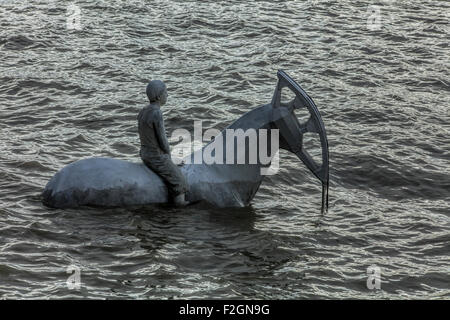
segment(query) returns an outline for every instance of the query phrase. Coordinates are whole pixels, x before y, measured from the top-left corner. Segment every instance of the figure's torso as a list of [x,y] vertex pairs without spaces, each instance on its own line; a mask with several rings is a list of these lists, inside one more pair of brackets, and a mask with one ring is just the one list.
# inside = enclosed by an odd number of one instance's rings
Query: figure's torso
[[162,121],[161,110],[156,106],[152,105],[148,105],[139,112],[137,119],[138,121],[138,129],[141,146],[141,157],[146,155],[153,156],[157,156],[163,154],[163,152],[158,142],[155,129],[155,122]]

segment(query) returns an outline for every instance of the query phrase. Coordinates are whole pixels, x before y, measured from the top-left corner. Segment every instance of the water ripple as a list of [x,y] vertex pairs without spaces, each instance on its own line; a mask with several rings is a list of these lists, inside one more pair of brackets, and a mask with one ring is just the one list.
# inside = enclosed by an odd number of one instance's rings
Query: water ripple
[[[82,9],[82,31],[66,29],[66,6],[54,1],[32,4],[5,3],[1,8],[0,51],[2,55],[0,78],[0,169],[0,298],[124,298],[153,299],[182,298],[430,298],[449,298],[449,197],[450,183],[448,18],[449,4],[443,1],[415,2],[380,2],[382,23],[379,30],[369,30],[367,14],[371,1],[244,2],[235,0],[226,5],[214,1],[192,2],[164,1],[114,1],[76,2]],[[202,203],[181,211],[163,206],[117,209],[84,208],[65,210],[44,208],[39,195],[49,178],[60,168],[83,157],[106,156],[139,162],[136,114],[146,102],[145,85],[150,79],[163,79],[168,85],[169,103],[163,110],[168,131],[178,128],[192,129],[194,120],[203,120],[203,125],[221,129],[252,107],[269,102],[276,82],[276,69],[285,69],[316,101],[326,124],[331,152],[330,212],[320,217],[320,186],[294,156],[281,152],[281,167],[278,175],[267,177],[250,208],[218,210]],[[366,285],[368,266],[377,265],[382,269],[382,291],[369,291]],[[81,290],[69,290],[66,285],[69,265],[81,268]]]

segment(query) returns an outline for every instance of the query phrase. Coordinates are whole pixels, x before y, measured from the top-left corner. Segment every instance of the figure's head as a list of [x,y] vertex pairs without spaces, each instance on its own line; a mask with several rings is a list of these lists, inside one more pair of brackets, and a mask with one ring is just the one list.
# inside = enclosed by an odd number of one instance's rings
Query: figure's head
[[158,80],[153,80],[148,83],[146,90],[146,93],[150,102],[151,103],[158,102],[161,106],[165,104],[167,101],[168,94],[167,93],[166,85],[162,81]]

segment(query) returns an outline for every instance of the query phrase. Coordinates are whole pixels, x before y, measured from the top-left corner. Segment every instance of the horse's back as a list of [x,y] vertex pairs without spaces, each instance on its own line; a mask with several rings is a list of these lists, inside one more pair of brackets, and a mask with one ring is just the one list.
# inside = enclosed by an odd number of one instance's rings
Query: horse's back
[[83,205],[114,206],[125,206],[155,203],[163,203],[168,202],[167,189],[161,178],[143,164],[109,158],[90,158],[77,161],[68,165],[55,174],[48,183],[43,192],[43,202],[47,205],[53,207],[75,207]]

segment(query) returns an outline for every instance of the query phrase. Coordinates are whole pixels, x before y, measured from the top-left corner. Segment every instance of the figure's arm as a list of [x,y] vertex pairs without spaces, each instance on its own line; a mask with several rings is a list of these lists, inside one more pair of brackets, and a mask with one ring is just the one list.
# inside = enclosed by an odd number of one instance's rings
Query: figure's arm
[[160,111],[159,110],[158,115],[154,121],[154,126],[157,139],[161,149],[167,154],[170,156],[170,146],[167,138],[163,119]]

